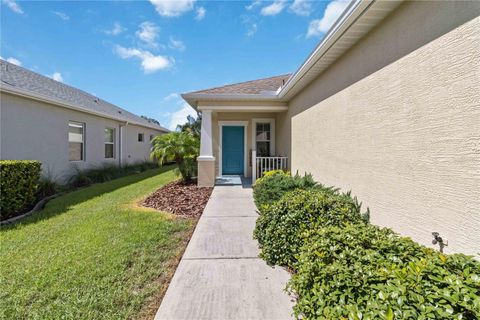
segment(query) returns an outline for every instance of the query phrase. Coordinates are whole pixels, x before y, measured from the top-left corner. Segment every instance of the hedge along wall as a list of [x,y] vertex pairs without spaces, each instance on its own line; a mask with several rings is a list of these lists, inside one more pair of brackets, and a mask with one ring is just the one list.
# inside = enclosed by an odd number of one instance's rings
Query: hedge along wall
[[4,220],[21,213],[34,203],[35,199],[35,195],[38,185],[41,169],[41,164],[39,161],[29,160],[0,160],[0,220]]

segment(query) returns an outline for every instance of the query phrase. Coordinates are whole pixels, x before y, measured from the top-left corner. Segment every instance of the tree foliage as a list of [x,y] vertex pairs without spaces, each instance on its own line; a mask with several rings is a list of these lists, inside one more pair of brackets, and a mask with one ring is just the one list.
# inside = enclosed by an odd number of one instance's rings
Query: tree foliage
[[177,126],[177,130],[181,132],[185,132],[193,134],[195,137],[200,138],[201,124],[202,118],[200,113],[196,118],[190,115],[187,116],[187,121],[185,124],[179,125]]
[[151,158],[157,160],[160,165],[170,162],[175,162],[178,166],[181,175],[184,181],[191,181],[193,176],[196,174],[196,158],[198,157],[200,144],[198,137],[191,133],[185,132],[171,132],[167,134],[155,137],[152,141],[151,154]]

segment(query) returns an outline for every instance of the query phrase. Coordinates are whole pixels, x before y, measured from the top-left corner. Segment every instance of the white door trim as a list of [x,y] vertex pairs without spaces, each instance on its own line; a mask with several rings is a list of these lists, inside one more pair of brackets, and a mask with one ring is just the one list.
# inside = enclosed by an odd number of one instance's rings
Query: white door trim
[[275,118],[256,118],[252,119],[252,150],[256,150],[256,124],[259,123],[270,123],[271,137],[270,149],[270,153],[273,157],[275,154],[275,139],[276,135],[275,126]]
[[226,126],[243,126],[244,128],[244,175],[246,178],[247,174],[247,158],[248,160],[247,153],[247,133],[248,121],[218,121],[219,129],[219,156],[218,177],[222,177],[222,156],[223,134],[223,127]]

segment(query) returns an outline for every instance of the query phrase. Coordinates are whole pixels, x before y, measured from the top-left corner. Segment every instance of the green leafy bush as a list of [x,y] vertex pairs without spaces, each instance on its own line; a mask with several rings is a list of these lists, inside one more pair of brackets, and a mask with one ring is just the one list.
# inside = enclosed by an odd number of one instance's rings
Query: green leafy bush
[[179,173],[181,174],[183,180],[188,182],[192,180],[197,170],[197,165],[196,160],[199,154],[200,144],[200,139],[192,132],[187,131],[173,132],[155,137],[152,141],[151,154],[150,156],[152,160],[157,160],[160,165],[173,161],[177,164]]
[[99,183],[108,181],[122,177],[131,174],[142,172],[149,169],[157,168],[159,164],[149,161],[142,161],[131,164],[127,164],[119,167],[117,164],[106,163],[99,166],[86,169],[75,168],[76,172],[70,178],[68,182],[69,185],[76,188],[87,186],[93,183]]
[[51,196],[57,193],[60,187],[53,179],[46,177],[41,177],[39,181],[38,187],[36,193],[36,198],[39,200],[43,199],[43,198]]
[[304,190],[298,189],[285,194],[280,200],[266,207],[264,211],[257,220],[254,235],[261,245],[261,257],[271,264],[294,267],[297,253],[302,243],[301,234],[308,229],[330,226],[342,226],[347,223],[365,223],[365,218],[360,212],[360,204],[348,194],[341,194],[327,190]]
[[309,173],[304,176],[300,176],[297,172],[293,177],[289,172],[285,172],[281,170],[274,170],[272,171],[266,172],[264,176],[256,180],[253,190],[253,194],[255,203],[258,209],[262,211],[264,206],[269,205],[280,199],[287,192],[297,189],[305,189],[305,190],[313,188],[324,189],[328,189],[317,183]]
[[344,227],[333,226],[322,228],[312,228],[303,234],[304,243],[300,250],[296,271],[289,283],[289,289],[297,295],[297,303],[294,309],[296,315],[303,319],[475,319],[480,318],[480,264],[471,258],[463,255],[445,255],[416,243],[408,238],[402,238],[389,229],[368,225],[351,224]]
[[0,219],[3,220],[9,218],[18,214],[29,208],[34,202],[36,198],[35,196],[40,176],[41,164],[39,161],[27,160],[0,160]]

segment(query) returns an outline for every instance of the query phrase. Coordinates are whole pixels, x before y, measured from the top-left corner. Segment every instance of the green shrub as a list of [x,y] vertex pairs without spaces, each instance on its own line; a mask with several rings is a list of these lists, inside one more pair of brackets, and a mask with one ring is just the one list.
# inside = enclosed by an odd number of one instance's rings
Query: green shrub
[[53,179],[46,177],[41,177],[39,181],[38,187],[36,192],[36,196],[37,200],[40,200],[46,197],[48,197],[57,193],[60,187]]
[[146,161],[141,161],[131,164],[127,164],[119,167],[117,164],[105,163],[96,167],[85,169],[75,168],[76,172],[71,176],[68,182],[72,187],[80,187],[87,186],[93,183],[99,183],[108,181],[122,177],[127,175],[141,172],[158,167],[157,163],[145,160]]
[[0,219],[3,220],[21,213],[33,205],[36,198],[35,196],[40,176],[41,164],[39,161],[27,160],[0,160]]
[[304,243],[300,250],[296,271],[289,283],[289,289],[297,295],[297,303],[294,309],[296,316],[305,319],[443,319],[477,319],[480,315],[480,264],[471,258],[461,255],[453,255],[447,256],[418,244],[408,238],[402,238],[389,229],[368,225],[354,224],[342,228],[335,226],[311,229],[303,234]]
[[363,223],[366,219],[360,212],[360,204],[348,194],[335,193],[328,190],[304,190],[298,189],[285,194],[280,200],[266,207],[264,211],[257,220],[254,235],[261,245],[261,255],[269,264],[273,264],[294,267],[297,253],[302,243],[301,235],[306,229],[330,226],[342,226],[347,223]]
[[298,173],[293,177],[289,172],[285,172],[281,170],[275,170],[273,171],[266,172],[264,176],[256,180],[253,190],[253,194],[255,203],[258,209],[262,212],[265,205],[269,205],[277,201],[286,193],[295,189],[312,189],[310,188],[328,189],[317,183],[309,173],[304,176],[300,176]]
[[150,158],[157,160],[160,165],[163,165],[172,161],[177,162],[178,170],[184,181],[190,182],[196,173],[196,169],[197,165],[196,160],[199,154],[200,148],[200,138],[191,131],[184,131],[180,132],[173,132],[155,137],[152,141],[151,153]]

